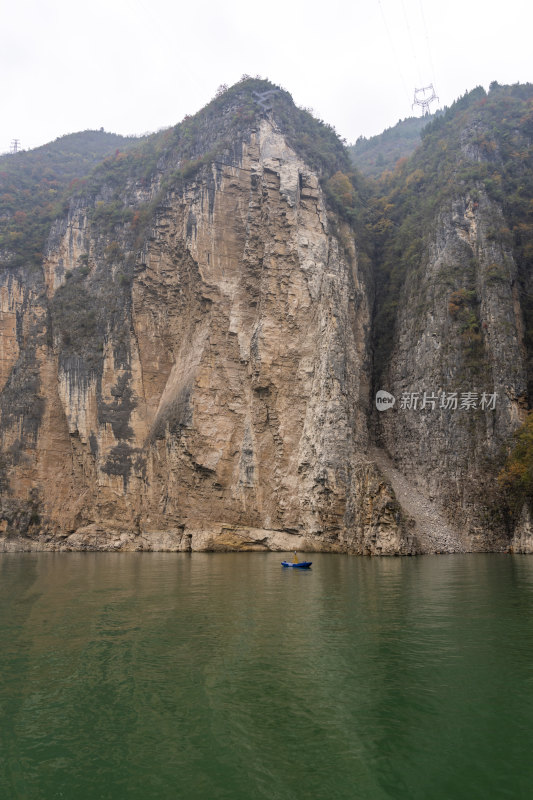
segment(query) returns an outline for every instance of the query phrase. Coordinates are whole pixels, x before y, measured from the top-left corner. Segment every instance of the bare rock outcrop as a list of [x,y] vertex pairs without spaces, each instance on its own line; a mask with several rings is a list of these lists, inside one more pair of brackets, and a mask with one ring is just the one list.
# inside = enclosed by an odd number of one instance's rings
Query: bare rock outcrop
[[[160,191],[146,237],[133,248],[126,224],[107,231],[97,212],[107,199],[105,187],[91,208],[78,200],[52,230],[43,273],[50,316],[32,357],[36,394],[43,402],[31,440],[19,434],[26,424],[25,413],[2,417],[3,445],[19,441],[20,458],[9,463],[4,477],[18,508],[38,508],[22,539],[12,518],[1,546],[53,549],[159,550],[298,549],[390,554],[418,552],[418,544],[410,534],[389,485],[366,458],[371,374],[369,342],[372,281],[360,268],[351,228],[327,209],[318,173],[293,149],[269,112],[244,135],[207,159],[195,175],[161,192],[161,174],[150,187],[128,186],[129,202],[141,209]],[[5,337],[2,376],[19,356],[8,311],[4,319]],[[20,291],[14,283],[5,289],[7,307],[16,306]],[[35,308],[30,305],[26,318],[35,326]]]
[[[352,174],[345,148],[331,129],[295,107],[288,93],[264,81],[249,79],[227,91],[195,116],[131,149],[109,156],[70,197],[69,209],[52,223],[42,260],[34,227],[32,247],[15,254],[16,228],[0,252],[0,550],[300,550],[389,555],[477,551],[533,551],[530,509],[514,510],[498,480],[514,432],[527,417],[533,385],[532,184],[531,87],[480,88],[427,126],[417,152],[372,190]],[[372,399],[377,389],[390,393],[396,404],[379,414]]]

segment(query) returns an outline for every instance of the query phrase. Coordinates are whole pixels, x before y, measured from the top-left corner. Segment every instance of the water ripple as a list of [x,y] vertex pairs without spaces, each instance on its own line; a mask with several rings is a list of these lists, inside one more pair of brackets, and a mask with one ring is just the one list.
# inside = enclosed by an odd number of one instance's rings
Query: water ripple
[[254,798],[353,800],[501,797],[528,798],[533,777],[530,754],[533,743],[533,561],[528,558],[489,556],[378,560],[314,554],[310,573],[281,569],[277,554],[6,554],[0,557],[0,785],[3,797],[24,800],[61,798],[234,800]]

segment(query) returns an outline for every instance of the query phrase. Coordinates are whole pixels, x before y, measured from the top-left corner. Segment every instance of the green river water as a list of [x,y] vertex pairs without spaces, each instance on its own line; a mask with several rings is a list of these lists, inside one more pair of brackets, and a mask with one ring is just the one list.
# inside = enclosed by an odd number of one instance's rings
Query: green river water
[[383,559],[314,554],[311,572],[281,569],[279,554],[163,554],[46,553],[0,555],[0,799],[5,800],[240,799],[298,800],[511,798],[533,798],[533,556],[469,555]]

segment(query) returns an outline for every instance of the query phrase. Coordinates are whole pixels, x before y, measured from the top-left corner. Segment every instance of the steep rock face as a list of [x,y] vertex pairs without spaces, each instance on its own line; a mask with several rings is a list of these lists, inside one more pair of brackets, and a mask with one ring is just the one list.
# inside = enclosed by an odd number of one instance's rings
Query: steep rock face
[[[125,227],[108,232],[96,223],[94,210],[79,201],[53,229],[44,265],[47,305],[30,305],[23,318],[46,328],[30,359],[42,408],[31,442],[21,443],[23,465],[12,459],[7,462],[6,480],[19,512],[7,521],[12,528],[30,508],[28,547],[127,549],[323,549],[371,553],[416,553],[417,541],[406,529],[398,504],[375,466],[365,456],[370,385],[369,336],[372,281],[359,269],[351,232],[343,222],[328,215],[317,175],[289,145],[271,117],[263,115],[259,125],[178,188],[170,188],[157,206],[148,237],[140,248],[134,247]],[[3,322],[6,333],[2,371],[6,376],[21,353],[21,339],[14,340],[8,311]],[[27,422],[25,411],[2,419],[4,450]],[[128,189],[134,207],[156,195],[160,177],[150,187]],[[19,295],[14,282],[4,303],[15,309]]]
[[[39,186],[37,224],[6,195],[0,195],[0,267],[0,549],[208,550],[316,550],[385,555],[482,550],[532,552],[531,512],[522,490],[514,504],[505,495],[501,474],[514,433],[528,414],[533,383],[533,263],[531,197],[533,170],[531,86],[478,89],[425,128],[419,149],[372,191],[350,172],[347,154],[332,130],[295,108],[289,95],[263,81],[243,81],[177,127],[106,159],[70,199],[69,210],[50,224],[53,208],[40,205],[48,185]],[[395,395],[395,407],[378,414],[372,400],[378,388]],[[517,463],[502,476],[513,486]],[[42,229],[49,231],[44,258]]]
[[[516,96],[497,87],[489,97],[479,89],[432,126],[422,146],[405,171],[398,194],[404,197],[405,213],[390,238],[393,243],[387,253],[392,288],[386,301],[396,312],[389,318],[392,337],[378,352],[386,354],[376,366],[380,389],[387,390],[397,399],[393,408],[375,415],[378,440],[411,483],[463,533],[466,550],[504,550],[511,546],[527,552],[531,541],[528,510],[517,516],[507,501],[498,479],[512,434],[524,420],[530,407],[531,357],[528,324],[530,270],[526,236],[530,229],[527,187],[531,179],[531,88],[516,88]],[[502,107],[508,116],[499,124]]]
[[394,409],[380,413],[379,422],[383,443],[401,469],[431,497],[437,497],[452,521],[470,532],[473,549],[507,545],[509,536],[486,513],[490,492],[494,493],[494,465],[509,434],[523,419],[526,407],[527,381],[522,315],[517,296],[517,268],[510,250],[487,236],[488,228],[502,212],[482,194],[475,205],[468,196],[454,202],[438,216],[421,272],[408,277],[401,293],[395,340],[384,385],[397,399]]

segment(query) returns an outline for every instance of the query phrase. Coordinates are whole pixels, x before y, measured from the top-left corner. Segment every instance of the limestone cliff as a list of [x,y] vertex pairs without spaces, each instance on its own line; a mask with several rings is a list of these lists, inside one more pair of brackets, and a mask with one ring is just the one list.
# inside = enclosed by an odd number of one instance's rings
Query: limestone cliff
[[[151,549],[319,549],[366,553],[410,553],[419,550],[389,486],[367,455],[371,372],[370,332],[373,291],[372,275],[360,267],[352,227],[326,204],[322,163],[290,143],[292,102],[281,90],[251,84],[218,101],[215,110],[174,130],[153,150],[152,172],[140,178],[134,158],[112,158],[51,228],[42,268],[43,289],[19,282],[8,269],[2,275],[2,443],[4,455],[4,547]],[[341,143],[324,127],[327,144],[343,159]]]
[[530,136],[532,87],[518,87],[513,91],[494,88],[488,96],[478,89],[429,127],[422,146],[409,163],[399,168],[395,187],[385,204],[403,193],[402,218],[384,214],[392,225],[381,255],[385,286],[375,328],[377,358],[375,387],[388,391],[397,399],[393,408],[375,415],[377,438],[412,485],[463,532],[463,545],[470,550],[502,550],[514,542],[516,549],[527,550],[526,515],[514,516],[498,480],[510,435],[523,421],[530,405],[530,347],[528,343],[529,291],[531,259],[523,244],[533,230],[528,219],[533,162]]
[[[83,182],[65,184],[55,204],[44,203],[50,185],[42,182],[38,201],[22,215],[0,191],[0,549],[229,550],[314,550],[387,555],[478,550],[533,550],[529,499],[511,504],[498,479],[512,436],[530,409],[533,380],[533,221],[533,94],[530,86],[476,90],[425,127],[415,154],[371,186],[350,169],[347,152],[332,129],[295,107],[289,94],[265,81],[244,80],[174,128],[108,155]],[[373,400],[379,388],[396,398],[393,408],[378,413]]]

